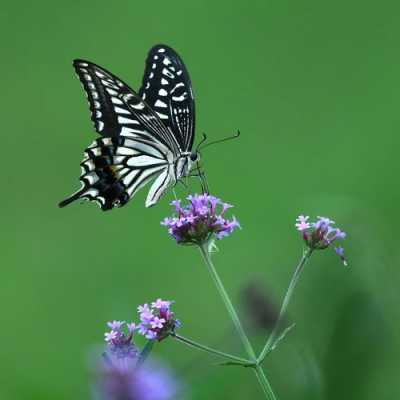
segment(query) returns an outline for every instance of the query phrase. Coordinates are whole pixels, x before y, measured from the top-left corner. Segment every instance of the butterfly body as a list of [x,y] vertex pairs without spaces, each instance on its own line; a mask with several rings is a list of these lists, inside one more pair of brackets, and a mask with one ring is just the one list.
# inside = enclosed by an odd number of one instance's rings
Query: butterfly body
[[193,93],[188,73],[182,61],[175,51],[165,45],[158,45],[151,49],[147,58],[142,87],[137,94],[120,79],[100,66],[85,60],[74,60],[74,67],[86,91],[96,131],[102,136],[94,141],[85,151],[85,155],[81,165],[81,189],[60,203],[62,207],[78,199],[85,199],[96,202],[105,210],[123,206],[145,185],[153,180],[146,199],[146,207],[156,204],[162,195],[183,178],[190,175],[194,163],[198,161],[198,155],[193,150],[195,113]]

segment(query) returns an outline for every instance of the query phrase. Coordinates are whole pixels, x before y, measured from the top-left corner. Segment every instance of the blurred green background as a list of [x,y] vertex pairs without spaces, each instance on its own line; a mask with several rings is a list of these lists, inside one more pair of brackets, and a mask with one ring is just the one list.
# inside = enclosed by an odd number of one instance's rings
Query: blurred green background
[[[87,399],[89,395],[88,353],[93,344],[101,343],[107,319],[134,319],[136,305],[160,296],[177,300],[176,309],[184,325],[180,333],[198,340],[243,355],[242,348],[235,336],[229,319],[195,248],[177,247],[158,222],[170,213],[169,196],[153,209],[144,209],[145,189],[125,208],[104,213],[94,204],[75,204],[60,211],[56,203],[79,187],[79,164],[85,147],[95,138],[85,97],[70,63],[76,57],[86,58],[106,67],[137,89],[141,82],[147,49],[160,42],[173,46],[183,57],[191,75],[197,100],[197,135],[204,131],[215,140],[241,129],[241,140],[209,148],[203,156],[213,193],[234,204],[243,229],[221,243],[214,259],[227,288],[238,304],[242,285],[256,278],[279,304],[303,246],[293,223],[299,213],[331,216],[348,234],[345,247],[352,266],[347,270],[331,251],[316,253],[301,279],[289,312],[297,326],[266,362],[266,371],[280,399],[393,399],[399,397],[400,320],[398,310],[399,260],[398,227],[399,223],[400,33],[398,1],[266,1],[233,2],[223,1],[90,2],[67,1],[5,2],[2,7],[0,29],[2,39],[1,72],[2,147],[1,268],[0,399]],[[250,370],[216,367],[216,361],[169,339],[156,348],[155,353],[173,366],[191,389],[192,399],[262,399],[262,395]],[[261,349],[266,333],[253,333],[254,346]]]

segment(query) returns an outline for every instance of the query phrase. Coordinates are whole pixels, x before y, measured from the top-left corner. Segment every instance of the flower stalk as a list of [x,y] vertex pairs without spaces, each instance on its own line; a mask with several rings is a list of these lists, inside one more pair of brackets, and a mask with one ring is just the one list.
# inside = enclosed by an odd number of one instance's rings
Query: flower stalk
[[295,288],[302,272],[307,262],[310,258],[314,249],[308,247],[303,253],[302,257],[295,270],[292,277],[283,301],[276,324],[258,358],[257,362],[260,364],[263,362],[266,356],[274,347],[277,340],[279,340],[279,333],[281,329],[282,322],[293,294]]
[[229,354],[212,348],[199,343],[192,340],[181,335],[175,334],[177,333],[172,333],[170,336],[174,338],[178,341],[183,343],[189,346],[214,355],[233,361],[237,365],[242,365],[246,367],[254,366],[254,363],[246,359]]
[[209,250],[210,247],[208,242],[203,242],[199,247],[202,256],[213,280],[218,291],[233,322],[249,358],[253,364],[255,373],[257,378],[264,393],[266,399],[271,400],[276,400],[273,390],[262,368],[258,363],[254,350],[245,332],[235,309],[212,262]]

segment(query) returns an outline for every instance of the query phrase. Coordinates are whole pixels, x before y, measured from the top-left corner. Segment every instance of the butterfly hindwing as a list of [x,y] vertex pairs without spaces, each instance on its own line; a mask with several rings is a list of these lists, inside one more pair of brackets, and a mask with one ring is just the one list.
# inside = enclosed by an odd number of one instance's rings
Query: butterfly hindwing
[[59,204],[62,207],[80,198],[97,201],[103,210],[107,210],[117,206],[122,206],[128,202],[142,186],[159,175],[152,187],[153,191],[146,201],[147,206],[153,205],[163,193],[170,182],[160,181],[160,177],[168,175],[169,169],[168,161],[163,153],[164,149],[144,140],[140,141],[121,136],[114,138],[103,138],[95,140],[85,151],[85,156],[81,164],[81,189]]
[[147,58],[143,81],[139,94],[146,103],[155,110],[165,125],[168,126],[179,144],[182,151],[191,151],[193,145],[195,125],[195,107],[193,91],[189,75],[185,66],[179,55],[172,49],[165,45],[157,45],[150,50]]

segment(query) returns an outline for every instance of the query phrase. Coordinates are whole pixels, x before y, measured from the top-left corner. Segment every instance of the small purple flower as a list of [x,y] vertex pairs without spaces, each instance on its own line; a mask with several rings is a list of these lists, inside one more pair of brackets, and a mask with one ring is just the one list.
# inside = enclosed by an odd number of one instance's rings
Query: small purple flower
[[126,321],[118,321],[114,320],[107,323],[107,324],[113,332],[114,331],[120,331],[125,322]]
[[[340,229],[332,226],[336,223],[329,218],[317,216],[317,222],[308,222],[309,216],[300,215],[296,220],[296,228],[302,233],[304,241],[311,250],[320,250],[328,248],[333,243],[338,240],[344,240],[347,234]],[[348,265],[347,261],[344,255],[344,249],[338,245],[335,249],[335,251],[343,261],[344,265]]]
[[180,321],[176,320],[173,313],[170,309],[170,306],[175,302],[159,299],[151,303],[151,308],[140,306],[138,309],[141,322],[137,329],[138,333],[150,340],[156,340],[160,341],[164,339],[172,333],[180,326]]
[[296,219],[296,225],[295,223],[296,228],[300,231],[303,231],[310,228],[310,223],[307,222],[309,218],[309,216],[305,216],[301,215]]
[[133,335],[133,334],[138,328],[138,326],[134,323],[132,322],[127,324],[128,332]]
[[172,376],[169,370],[162,366],[151,361],[142,366],[139,362],[140,353],[136,347],[130,341],[125,343],[109,344],[106,349],[96,371],[96,381],[94,387],[94,399],[99,400],[174,400],[179,398],[181,388]]
[[154,302],[152,302],[152,307],[155,308],[160,309],[165,308],[169,308],[172,303],[171,301],[165,301],[159,298]]
[[[105,341],[110,345],[115,345],[115,346],[128,344],[131,343],[134,331],[136,330],[136,326],[133,322],[128,324],[123,321],[112,321],[107,323],[108,327],[110,327],[112,331],[104,333]],[[127,329],[127,333],[123,330],[125,325]]]
[[94,388],[95,400],[174,400],[181,399],[181,387],[169,370],[163,366],[151,362],[137,368],[132,365],[122,369],[112,364],[103,363],[98,369],[96,376],[96,382]]
[[148,340],[153,340],[157,339],[157,332],[154,330],[147,330],[145,336]]
[[142,305],[139,305],[137,309],[139,313],[141,313],[145,312],[150,311],[150,308],[148,304],[146,303]]
[[213,196],[206,194],[200,195],[191,195],[187,197],[189,204],[183,207],[180,200],[176,200],[171,203],[175,208],[177,216],[167,217],[160,223],[167,227],[170,234],[180,244],[192,244],[201,245],[207,242],[213,238],[220,239],[229,235],[236,229],[241,227],[239,223],[234,216],[231,221],[225,217],[226,211],[233,206]]
[[109,332],[104,333],[105,341],[109,343],[110,343],[117,339],[118,337],[118,332],[112,330]]
[[334,249],[336,253],[341,259],[342,261],[345,266],[348,266],[348,262],[346,257],[345,256],[344,252],[344,248],[340,246],[339,247],[335,247]]

